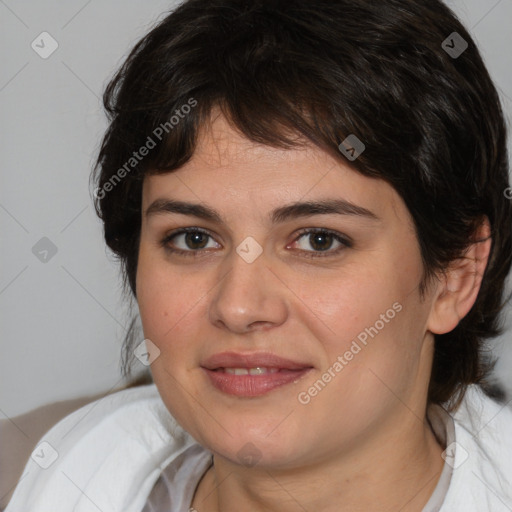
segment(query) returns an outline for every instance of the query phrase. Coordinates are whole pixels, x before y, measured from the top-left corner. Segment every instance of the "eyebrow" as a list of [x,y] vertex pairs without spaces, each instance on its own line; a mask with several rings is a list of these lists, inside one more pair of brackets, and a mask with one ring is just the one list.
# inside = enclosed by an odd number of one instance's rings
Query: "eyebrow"
[[[372,220],[380,220],[376,214],[365,208],[342,199],[326,199],[324,200],[292,203],[273,210],[270,216],[270,220],[272,224],[282,223],[288,220],[315,215],[336,214],[363,217]],[[192,203],[168,199],[156,199],[146,210],[145,214],[146,218],[154,215],[172,213],[187,215],[222,224],[223,222],[221,215],[215,210],[209,207],[196,203]]]

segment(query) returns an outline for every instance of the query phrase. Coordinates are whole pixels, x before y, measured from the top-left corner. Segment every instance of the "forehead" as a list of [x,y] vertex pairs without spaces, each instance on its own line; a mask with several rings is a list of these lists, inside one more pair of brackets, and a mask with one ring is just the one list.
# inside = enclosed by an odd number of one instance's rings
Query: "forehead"
[[165,174],[146,176],[143,189],[143,209],[158,198],[172,198],[216,205],[216,209],[245,211],[246,207],[258,212],[271,209],[292,201],[310,201],[329,198],[340,198],[375,212],[378,217],[394,214],[401,222],[408,217],[404,203],[393,188],[383,180],[367,177],[354,170],[342,157],[337,159],[309,142],[300,141],[300,145],[291,149],[277,148],[251,141],[242,134],[218,111],[213,111],[210,122],[199,131],[196,147],[192,158],[180,168]]

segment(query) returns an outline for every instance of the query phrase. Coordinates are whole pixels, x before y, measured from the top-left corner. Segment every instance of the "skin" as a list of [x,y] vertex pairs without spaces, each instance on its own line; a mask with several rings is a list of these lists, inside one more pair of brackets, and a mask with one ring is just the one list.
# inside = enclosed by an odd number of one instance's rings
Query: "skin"
[[[256,511],[421,511],[435,488],[443,466],[442,451],[426,420],[427,392],[432,362],[434,334],[451,331],[475,301],[491,241],[473,245],[464,257],[430,285],[423,299],[418,292],[423,270],[418,242],[408,210],[394,189],[383,181],[361,176],[342,161],[313,146],[284,150],[256,144],[240,136],[222,115],[214,112],[210,125],[202,130],[193,158],[176,172],[145,177],[137,281],[137,297],[144,333],[161,351],[151,366],[154,381],[168,410],[197,441],[214,453],[214,464],[198,484],[192,505],[199,512],[252,510]],[[314,368],[301,379],[260,397],[243,398],[226,395],[212,386],[200,366],[206,357],[225,351],[251,352],[264,351],[308,363]],[[343,199],[373,212],[377,219],[354,215],[311,215],[272,225],[269,220],[271,210],[296,201],[314,201],[329,198]],[[403,307],[308,404],[299,403],[298,395],[319,379],[364,329],[374,325],[395,302]],[[160,242],[176,229],[197,227],[209,231],[196,258],[166,252]],[[152,201],[163,198],[198,203],[214,208],[224,221],[220,223],[178,213],[144,214]],[[340,245],[334,238],[328,251],[319,251],[314,236],[298,234],[304,228],[325,228],[351,238],[353,244],[334,254]],[[235,250],[250,235],[264,250],[254,262],[248,264]],[[237,454],[248,442],[255,446],[260,460],[249,468]],[[198,252],[182,235],[167,243],[173,248]],[[488,235],[487,224],[479,234]],[[312,259],[307,255],[329,253]]]

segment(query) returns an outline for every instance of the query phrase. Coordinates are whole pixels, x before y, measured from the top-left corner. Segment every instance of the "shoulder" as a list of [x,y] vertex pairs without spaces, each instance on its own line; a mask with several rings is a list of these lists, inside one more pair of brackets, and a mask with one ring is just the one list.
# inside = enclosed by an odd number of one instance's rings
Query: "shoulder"
[[[460,436],[460,442],[467,440],[468,444],[480,455],[486,454],[491,456],[497,471],[506,470],[510,478],[512,471],[512,407],[510,401],[501,403],[487,396],[479,386],[473,385],[468,388],[464,401],[454,415],[457,432]],[[509,480],[507,485],[511,485]]]
[[468,505],[464,510],[488,510],[509,512],[512,508],[512,409],[510,403],[500,403],[488,397],[479,386],[473,385],[469,387],[461,405],[453,415],[455,427],[455,443],[453,447],[454,459],[449,463],[453,466],[452,481],[442,510],[459,510],[462,505]]
[[56,424],[62,419],[76,410],[93,401],[97,400],[107,393],[102,393],[91,396],[83,396],[71,399],[48,403],[9,419],[0,419],[0,510],[4,510],[9,502],[16,484],[19,480],[25,466],[39,439]]
[[123,511],[140,510],[162,468],[194,442],[192,438],[181,428],[167,410],[154,384],[131,388],[107,395],[82,407],[60,421],[41,438],[26,465],[6,512],[26,511],[41,512],[50,509],[55,512],[74,510],[89,510],[92,502],[101,510]]

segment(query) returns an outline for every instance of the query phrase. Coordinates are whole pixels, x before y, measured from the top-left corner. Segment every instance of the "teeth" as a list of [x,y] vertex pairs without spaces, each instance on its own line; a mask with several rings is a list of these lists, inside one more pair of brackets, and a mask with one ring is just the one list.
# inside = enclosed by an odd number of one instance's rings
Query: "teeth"
[[248,375],[249,373],[249,371],[245,368],[225,368],[225,372],[228,373],[235,375]]
[[254,375],[271,374],[276,373],[280,370],[277,368],[254,367],[256,368],[225,368],[223,369],[225,373],[236,375]]

